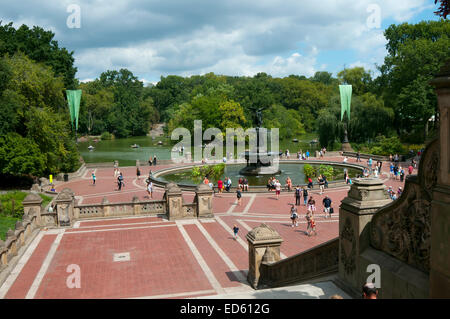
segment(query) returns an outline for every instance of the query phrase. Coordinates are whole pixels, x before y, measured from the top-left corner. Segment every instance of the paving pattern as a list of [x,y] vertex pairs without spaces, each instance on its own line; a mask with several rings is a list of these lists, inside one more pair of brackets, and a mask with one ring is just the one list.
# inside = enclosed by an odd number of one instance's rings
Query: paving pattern
[[[246,281],[248,266],[248,249],[245,237],[248,231],[264,222],[279,232],[284,241],[281,247],[281,258],[287,258],[338,236],[339,203],[347,194],[349,187],[328,189],[321,196],[315,188],[311,193],[316,200],[317,208],[316,214],[317,236],[306,236],[305,205],[298,206],[300,215],[298,227],[291,227],[290,205],[295,203],[294,192],[283,192],[278,200],[273,192],[253,194],[244,192],[241,205],[237,206],[235,194],[229,193],[215,194],[213,201],[214,218],[209,220],[169,221],[161,217],[151,216],[102,219],[79,221],[73,228],[42,230],[30,245],[11,274],[0,288],[0,298],[14,299],[21,298],[196,298],[208,296],[239,296],[254,293]],[[118,192],[112,168],[96,168],[97,183],[92,185],[90,169],[82,178],[56,185],[57,192],[67,187],[73,190],[79,203],[100,203],[105,196],[111,202],[130,201],[135,195],[144,200],[146,195],[144,177],[137,181],[134,167],[120,168],[125,178],[125,188]],[[322,200],[326,194],[332,199],[335,212],[331,219],[325,219],[322,212]],[[403,182],[387,179],[388,164],[383,164],[385,185],[392,186],[396,190]],[[192,202],[195,193],[183,192],[184,202]],[[74,287],[74,267],[79,270],[79,288]],[[162,199],[164,189],[156,189],[153,198]],[[236,224],[240,229],[237,239],[233,238],[232,228]],[[160,165],[151,170],[166,168],[170,165]],[[145,177],[149,168],[144,168],[140,171]],[[342,162],[342,158],[334,158],[330,160]]]

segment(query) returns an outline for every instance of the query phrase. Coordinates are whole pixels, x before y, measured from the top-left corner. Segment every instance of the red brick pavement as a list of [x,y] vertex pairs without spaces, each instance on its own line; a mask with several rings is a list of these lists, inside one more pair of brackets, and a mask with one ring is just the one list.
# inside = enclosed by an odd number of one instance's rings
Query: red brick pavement
[[[34,298],[113,298],[153,296],[183,293],[180,298],[205,295],[204,290],[213,290],[207,278],[183,237],[173,222],[165,222],[159,217],[144,217],[107,220],[82,221],[79,228],[66,231]],[[247,229],[237,220],[241,220],[251,228],[258,226],[264,221],[280,233],[284,240],[280,251],[287,256],[294,255],[338,236],[338,214],[340,202],[347,194],[349,186],[339,189],[328,189],[323,196],[318,194],[317,188],[312,192],[317,205],[316,218],[318,236],[309,237],[305,235],[306,225],[304,220],[305,206],[298,207],[300,213],[299,226],[292,228],[289,216],[290,204],[295,203],[294,194],[284,192],[277,201],[274,193],[257,194],[247,213],[242,214],[251,197],[243,197],[241,207],[235,207],[236,195],[232,193],[216,194],[213,200],[213,211],[226,224],[227,230],[219,222],[201,223],[208,233],[238,269],[244,272],[248,267],[248,252],[229,232],[234,224],[238,224],[240,228],[239,237],[246,243]],[[146,195],[144,181],[149,169],[155,170],[154,166],[140,169],[144,178],[135,181],[135,167],[119,169],[124,173],[126,186],[121,192],[117,191],[112,168],[96,170],[97,186],[91,186],[90,169],[83,178],[56,185],[57,192],[66,187],[71,188],[77,196],[83,196],[83,204],[100,203],[105,195],[110,202],[129,201],[136,195],[143,200]],[[196,225],[182,225],[203,257],[222,287],[234,287],[239,285],[226,264]],[[37,275],[56,235],[45,235],[7,293],[5,298],[24,298]],[[71,264],[78,264],[81,269],[81,279],[82,287],[78,289],[70,289],[66,287],[67,267]],[[332,200],[335,211],[334,217],[331,221],[323,218],[322,200],[325,195],[329,195]],[[113,253],[130,252],[131,261],[113,262]],[[404,183],[394,180],[386,180],[386,185],[393,186],[395,190]],[[183,192],[184,202],[192,202],[195,193]],[[163,189],[155,189],[154,199],[162,199]],[[382,172],[388,175],[389,167],[388,163],[384,163]],[[326,160],[342,161],[342,156]],[[232,214],[224,214],[232,208]],[[169,167],[160,165],[156,169]],[[357,160],[349,158],[349,163]]]
[[58,235],[44,235],[35,249],[30,258],[13,284],[5,296],[6,299],[24,299],[28,292],[46,257],[50,249],[50,248],[57,236]]

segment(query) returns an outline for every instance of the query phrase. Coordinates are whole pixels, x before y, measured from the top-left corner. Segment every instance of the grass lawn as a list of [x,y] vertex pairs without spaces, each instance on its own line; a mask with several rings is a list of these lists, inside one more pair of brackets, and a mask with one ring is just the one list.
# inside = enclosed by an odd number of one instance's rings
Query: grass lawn
[[[5,241],[6,233],[9,228],[14,229],[16,221],[21,220],[23,212],[22,200],[24,200],[28,193],[20,191],[10,191],[5,194],[1,194],[0,197],[1,208],[0,211],[0,239]],[[42,206],[45,207],[52,199],[52,197],[41,194],[38,195],[43,199]]]

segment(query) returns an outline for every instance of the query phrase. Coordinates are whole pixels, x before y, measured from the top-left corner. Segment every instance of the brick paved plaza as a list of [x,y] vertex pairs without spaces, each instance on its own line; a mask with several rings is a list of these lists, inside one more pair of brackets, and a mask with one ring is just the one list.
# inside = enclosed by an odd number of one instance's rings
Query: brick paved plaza
[[[169,221],[160,216],[114,218],[78,221],[72,228],[42,230],[31,243],[7,279],[0,288],[0,298],[187,298],[238,293],[252,291],[246,280],[248,265],[248,249],[245,237],[248,231],[264,222],[274,228],[284,239],[281,249],[281,257],[286,258],[337,237],[339,222],[339,203],[346,196],[349,186],[327,189],[321,196],[316,188],[312,192],[317,204],[316,218],[318,235],[310,237],[306,236],[305,206],[299,206],[299,227],[291,227],[290,214],[290,204],[295,203],[294,192],[282,192],[278,201],[273,192],[257,193],[244,193],[241,207],[236,205],[235,193],[214,194],[213,202],[214,219]],[[111,203],[131,200],[135,195],[142,199],[146,196],[144,177],[136,181],[135,167],[121,168],[126,186],[119,193],[112,168],[99,168],[95,170],[97,181],[94,187],[90,177],[91,170],[87,170],[84,177],[56,185],[57,192],[67,187],[74,191],[78,204],[100,203],[105,196]],[[71,273],[67,272],[68,265],[80,266],[81,288],[69,288],[66,282]],[[324,219],[322,211],[322,199],[326,194],[332,199],[335,213],[331,219]],[[388,163],[383,163],[385,184],[397,188],[403,183],[387,179]],[[184,202],[192,202],[195,193],[183,192]],[[240,229],[237,241],[233,237],[232,228],[235,223]],[[162,200],[164,189],[156,189],[154,199]],[[149,167],[142,167],[142,176],[148,175]],[[152,171],[168,167],[170,165],[157,165]],[[342,157],[326,159],[342,163]]]

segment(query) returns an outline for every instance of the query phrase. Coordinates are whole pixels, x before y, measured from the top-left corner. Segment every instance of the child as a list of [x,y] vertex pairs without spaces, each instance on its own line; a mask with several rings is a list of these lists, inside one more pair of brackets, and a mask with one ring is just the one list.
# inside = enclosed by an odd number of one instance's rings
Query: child
[[94,185],[95,185],[96,179],[95,173],[93,170],[91,176],[92,174],[93,184]]
[[235,224],[233,227],[234,239],[236,240],[239,229]]
[[309,224],[310,222],[310,227],[309,225],[310,230],[309,235],[311,234],[311,230],[313,231],[315,235],[317,235],[316,228],[316,226],[315,221],[313,216],[311,216],[310,220]]
[[241,206],[241,198],[242,196],[241,191],[239,188],[236,190],[237,196],[237,201],[238,201],[237,205],[240,206]]

